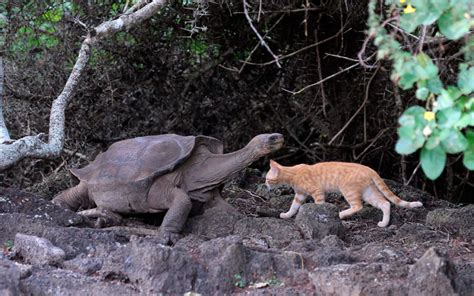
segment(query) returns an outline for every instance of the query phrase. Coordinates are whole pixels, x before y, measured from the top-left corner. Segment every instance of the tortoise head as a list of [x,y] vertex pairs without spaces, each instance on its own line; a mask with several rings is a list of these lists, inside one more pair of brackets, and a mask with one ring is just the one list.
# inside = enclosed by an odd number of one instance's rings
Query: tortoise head
[[260,156],[263,156],[278,150],[283,146],[284,140],[283,135],[278,133],[273,133],[269,134],[261,134],[256,136],[249,142],[248,146],[252,147],[255,153]]

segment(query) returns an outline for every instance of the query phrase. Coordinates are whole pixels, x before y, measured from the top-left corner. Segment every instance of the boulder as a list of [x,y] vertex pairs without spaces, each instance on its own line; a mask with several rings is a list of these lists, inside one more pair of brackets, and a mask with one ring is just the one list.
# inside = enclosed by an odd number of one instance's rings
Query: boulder
[[145,294],[181,294],[193,291],[204,295],[221,294],[228,294],[235,288],[235,275],[244,274],[246,259],[245,250],[240,237],[236,236],[228,236],[224,238],[219,238],[204,242],[197,248],[187,251],[181,248],[174,248],[158,244],[154,238],[133,238],[130,244],[125,248],[112,253],[107,259],[101,271],[102,275],[118,274],[139,286]]
[[41,267],[39,266],[33,270],[33,274],[21,281],[21,290],[24,295],[59,295],[63,296],[86,295],[94,296],[111,295],[136,295],[141,292],[131,283],[112,278],[102,279],[99,277],[86,276],[69,270],[62,269],[58,269],[48,266]]
[[290,221],[278,218],[273,218],[269,217],[259,218],[247,217],[238,221],[235,225],[234,230],[234,234],[237,234],[243,237],[251,237],[265,240],[267,244],[271,247],[281,248],[287,245],[294,240],[297,240],[302,238],[298,228]]
[[19,287],[20,283],[21,271],[14,262],[4,259],[0,259],[0,295],[11,296],[20,295],[20,289]]
[[37,220],[48,221],[61,226],[88,226],[88,219],[76,213],[53,204],[49,201],[37,195],[16,190],[0,187],[0,213],[18,213],[27,215],[36,219]]
[[474,244],[474,204],[472,204],[461,208],[445,209],[447,208],[436,209],[428,213],[426,219],[426,224],[436,229],[450,232],[451,234],[455,234],[460,235],[466,240]]
[[305,239],[322,239],[328,235],[335,235],[342,238],[344,237],[345,229],[338,215],[338,209],[335,205],[328,203],[322,204],[303,204],[296,216],[295,223],[300,229]]
[[355,264],[341,264],[324,267],[317,267],[309,274],[315,290],[314,295],[336,296],[341,295],[356,295],[379,296],[394,296],[417,295],[407,293],[407,289],[403,283],[407,272],[406,266],[392,266],[388,264],[376,263],[369,264],[363,263]]
[[273,197],[269,200],[271,207],[278,210],[280,212],[287,212],[291,206],[294,196],[292,195],[280,195],[282,196],[277,196]]
[[65,252],[61,249],[55,246],[47,239],[35,236],[32,236],[20,233],[16,233],[14,244],[14,249],[17,254],[27,262],[32,264],[41,265],[58,265],[62,263],[65,257]]
[[206,210],[202,215],[199,215],[189,218],[185,226],[184,232],[205,237],[209,239],[226,236],[232,234],[234,226],[237,221],[244,216],[236,211],[228,211],[215,207]]
[[444,251],[432,247],[426,251],[424,255],[411,267],[408,277],[409,295],[429,296],[442,296],[457,295],[454,288],[454,280],[456,276],[455,268]]

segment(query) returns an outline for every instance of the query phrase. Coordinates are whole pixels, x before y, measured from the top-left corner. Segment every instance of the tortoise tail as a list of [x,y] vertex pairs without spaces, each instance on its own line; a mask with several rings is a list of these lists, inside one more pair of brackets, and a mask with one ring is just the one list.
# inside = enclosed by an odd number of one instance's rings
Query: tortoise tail
[[81,182],[76,186],[63,191],[53,198],[52,203],[53,203],[64,208],[71,209],[69,210],[76,211],[81,207],[88,208],[89,206],[89,202],[87,185],[83,182]]

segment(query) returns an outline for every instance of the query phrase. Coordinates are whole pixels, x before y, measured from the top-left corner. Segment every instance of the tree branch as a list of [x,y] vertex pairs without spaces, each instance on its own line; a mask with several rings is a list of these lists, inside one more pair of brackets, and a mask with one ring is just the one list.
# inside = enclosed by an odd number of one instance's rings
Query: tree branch
[[3,58],[4,57],[0,56],[0,144],[6,142],[10,140],[10,136],[4,120],[3,111],[3,94],[4,74]]
[[251,19],[248,13],[248,6],[247,1],[243,0],[243,7],[245,15],[250,26],[260,41],[260,43],[268,52],[274,59],[274,61],[279,68],[281,68],[281,64],[280,64],[278,56],[275,55],[269,46],[258,31],[253,24]]
[[[57,157],[61,152],[64,144],[65,110],[71,99],[90,57],[93,48],[99,41],[116,33],[117,32],[127,30],[143,22],[155,14],[166,2],[166,0],[155,0],[145,5],[146,1],[139,1],[139,5],[135,5],[117,19],[104,22],[92,30],[84,40],[79,51],[78,57],[71,73],[62,91],[52,104],[50,119],[49,135],[48,142],[45,142],[41,139],[42,135],[24,137],[11,143],[2,143],[0,140],[0,171],[7,169],[26,157],[47,158]],[[3,117],[0,117],[0,125],[3,121]]]

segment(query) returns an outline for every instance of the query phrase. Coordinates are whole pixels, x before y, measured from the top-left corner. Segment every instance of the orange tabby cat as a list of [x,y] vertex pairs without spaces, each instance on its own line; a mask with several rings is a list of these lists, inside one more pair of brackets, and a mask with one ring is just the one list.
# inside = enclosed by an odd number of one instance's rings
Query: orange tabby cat
[[285,213],[281,213],[280,217],[286,219],[291,217],[296,214],[302,203],[306,200],[307,195],[311,195],[317,204],[325,203],[324,193],[328,191],[335,191],[341,193],[349,204],[350,208],[340,212],[338,216],[342,219],[362,210],[362,200],[382,210],[383,214],[383,219],[377,225],[383,228],[389,224],[390,216],[390,204],[386,199],[401,207],[411,208],[423,206],[421,202],[409,202],[402,200],[393,193],[390,190],[378,174],[373,170],[366,166],[354,163],[336,162],[324,162],[312,165],[301,164],[290,167],[282,166],[272,160],[270,162],[270,170],[266,176],[266,183],[268,187],[279,184],[288,184],[295,190],[295,196],[289,211]]

